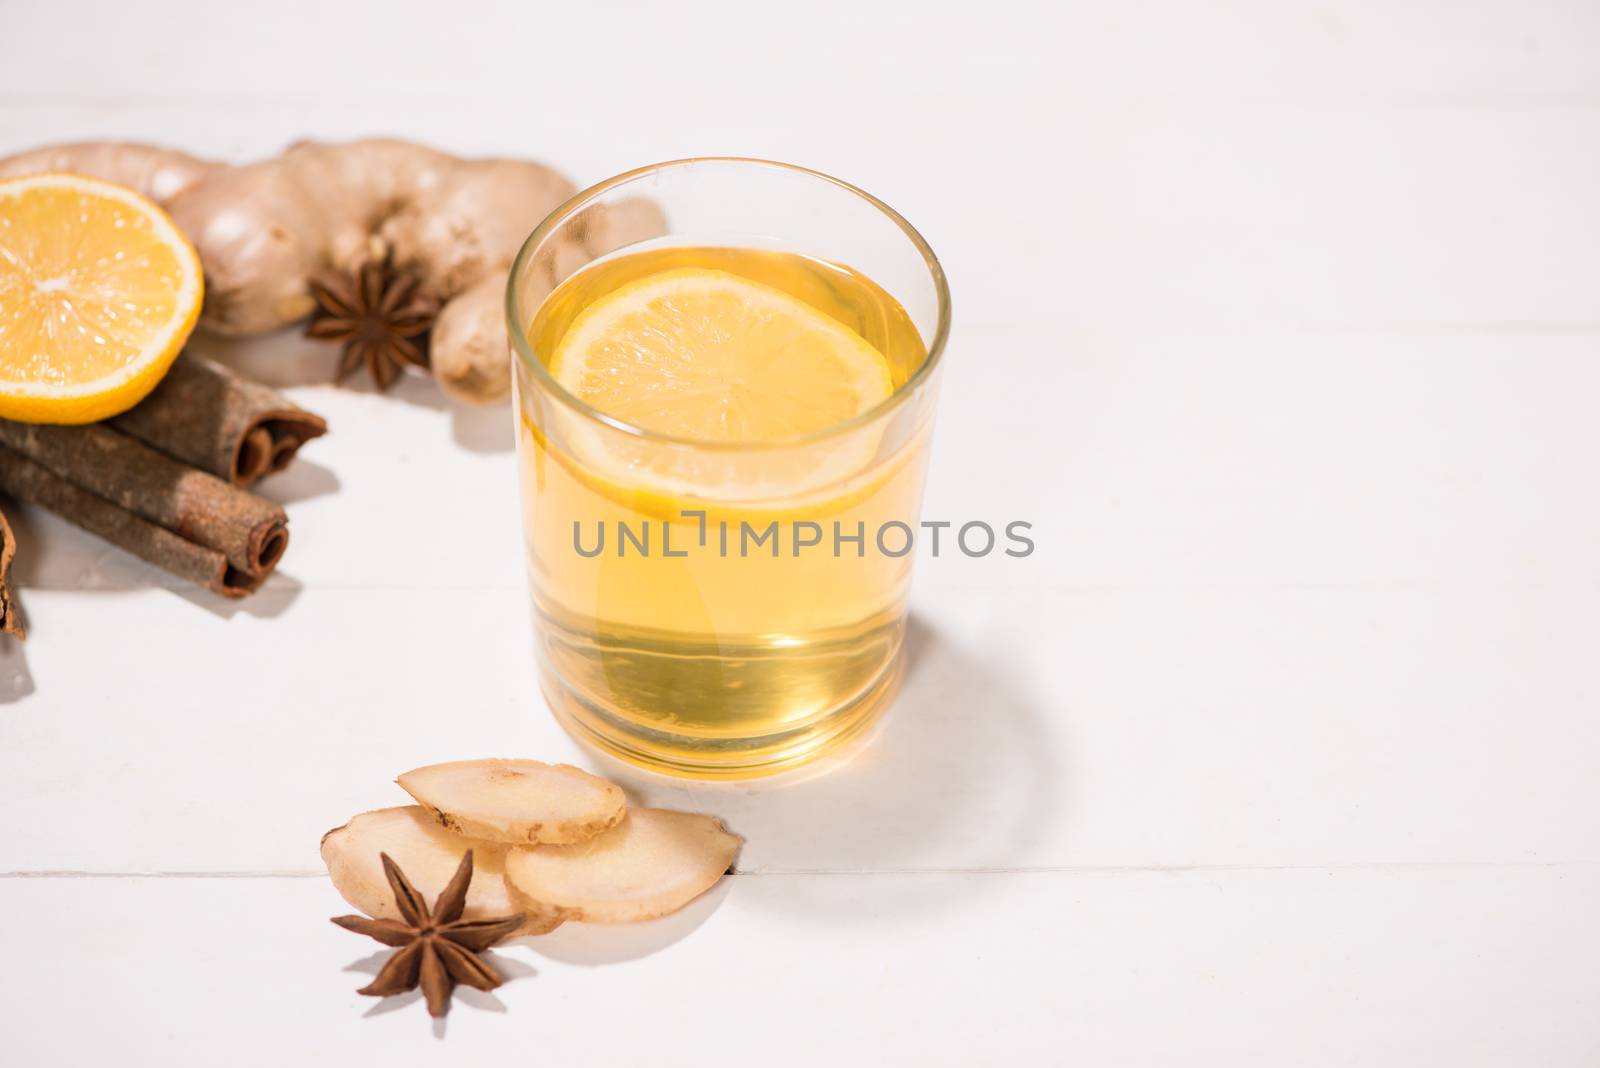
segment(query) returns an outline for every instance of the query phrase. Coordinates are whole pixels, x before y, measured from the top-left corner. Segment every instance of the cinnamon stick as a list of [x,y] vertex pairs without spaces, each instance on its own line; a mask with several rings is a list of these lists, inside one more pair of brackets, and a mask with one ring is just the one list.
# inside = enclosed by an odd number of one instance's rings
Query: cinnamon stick
[[288,542],[287,520],[282,508],[196,468],[190,467],[105,424],[75,427],[33,425],[0,420],[0,489],[51,510],[160,567],[227,596],[242,596],[260,586],[279,561]]
[[6,446],[0,444],[0,490],[14,498],[56,512],[86,530],[179,577],[227,596],[242,596],[259,586],[260,580],[235,572],[222,554],[194,544],[68,482]]
[[179,460],[238,486],[249,486],[266,475],[283,470],[306,441],[327,433],[324,419],[300,408],[273,389],[241,377],[219,364],[187,352],[178,359],[155,390],[137,406],[112,420],[112,426]]
[[9,571],[16,549],[15,539],[6,517],[0,511],[0,632],[8,633],[21,641],[25,636],[16,604],[12,598],[9,583]]

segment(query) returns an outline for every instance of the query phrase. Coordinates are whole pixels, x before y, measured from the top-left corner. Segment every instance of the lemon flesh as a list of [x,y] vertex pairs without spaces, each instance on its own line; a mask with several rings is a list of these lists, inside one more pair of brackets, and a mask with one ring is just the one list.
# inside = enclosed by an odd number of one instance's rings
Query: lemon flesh
[[203,294],[201,265],[192,247],[162,209],[129,189],[74,175],[48,174],[0,182],[0,417],[32,422],[81,423],[107,418],[135,405],[159,382],[191,333],[200,311]]
[[888,361],[875,347],[845,325],[783,291],[730,272],[698,267],[663,271],[624,285],[589,306],[574,322],[550,359],[549,372],[568,391],[599,411],[629,425],[673,438],[712,443],[774,443],[814,434],[870,410],[890,396],[894,386]]

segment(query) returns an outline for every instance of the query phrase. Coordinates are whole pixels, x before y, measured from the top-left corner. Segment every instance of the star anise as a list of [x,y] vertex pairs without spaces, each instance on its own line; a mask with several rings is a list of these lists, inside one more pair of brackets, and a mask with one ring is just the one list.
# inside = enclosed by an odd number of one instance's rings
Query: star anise
[[398,947],[370,984],[357,992],[365,995],[390,996],[422,986],[430,1016],[441,1017],[448,1012],[451,994],[457,982],[484,991],[496,989],[504,980],[478,955],[520,929],[527,918],[520,914],[495,919],[461,920],[473,869],[473,853],[468,849],[452,879],[436,899],[431,916],[426,903],[388,854],[379,854],[402,921],[353,915],[334,917],[332,922],[346,929],[369,936],[386,945]]
[[335,380],[342,380],[364,364],[380,390],[387,390],[400,376],[407,363],[425,369],[429,367],[425,336],[433,323],[437,308],[421,294],[421,279],[415,272],[396,269],[388,256],[365,260],[354,272],[326,270],[313,275],[308,285],[320,311],[305,329],[308,337],[341,342],[343,349]]

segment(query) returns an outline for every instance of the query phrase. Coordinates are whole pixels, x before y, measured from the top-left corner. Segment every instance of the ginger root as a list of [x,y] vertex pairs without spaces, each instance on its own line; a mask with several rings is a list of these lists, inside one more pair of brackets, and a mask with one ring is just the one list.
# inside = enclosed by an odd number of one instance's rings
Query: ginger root
[[677,911],[716,884],[734,862],[743,841],[712,815],[637,807],[618,825],[576,845],[537,845],[511,848],[504,861],[504,879],[517,906],[540,914],[554,913],[577,921],[595,923],[629,923],[658,918]]
[[425,810],[414,805],[364,812],[323,835],[320,850],[336,891],[350,904],[373,918],[400,919],[381,861],[381,854],[389,853],[425,898],[432,900],[448,883],[467,848],[474,852],[474,866],[464,913],[466,919],[485,919],[523,912],[527,918],[519,934],[543,934],[560,925],[570,914],[514,899],[503,877],[507,846],[460,838],[438,825]]
[[526,760],[487,759],[438,764],[412,770],[399,776],[396,782],[448,830],[467,837],[507,844],[569,844],[586,840],[618,824],[626,814],[626,799],[621,787],[569,765]]
[[430,765],[404,773],[396,780],[419,804],[362,813],[324,836],[320,850],[336,889],[349,903],[377,919],[396,915],[379,854],[390,853],[425,896],[433,896],[455,873],[463,849],[472,848],[475,867],[467,898],[468,918],[522,911],[527,917],[522,934],[543,933],[564,922],[627,923],[658,918],[679,910],[718,883],[731,869],[744,841],[713,815],[652,808],[629,808],[620,786],[569,765],[526,760],[486,759]]
[[[509,392],[509,352],[502,310],[507,270],[519,247],[542,218],[576,191],[570,180],[540,163],[503,159],[464,159],[398,139],[371,139],[339,144],[300,142],[273,159],[238,166],[206,161],[176,151],[132,143],[85,143],[47,147],[0,160],[0,178],[45,171],[78,172],[135,188],[164,206],[195,245],[206,273],[207,295],[200,325],[226,336],[247,336],[268,332],[309,316],[314,306],[306,281],[317,269],[353,270],[372,255],[391,254],[396,267],[414,271],[441,312],[431,341],[435,379],[453,396],[481,403],[499,399]],[[599,253],[662,231],[659,210],[617,213],[617,219],[635,224],[628,234],[616,225],[575,228],[574,247],[559,259],[582,264]]]

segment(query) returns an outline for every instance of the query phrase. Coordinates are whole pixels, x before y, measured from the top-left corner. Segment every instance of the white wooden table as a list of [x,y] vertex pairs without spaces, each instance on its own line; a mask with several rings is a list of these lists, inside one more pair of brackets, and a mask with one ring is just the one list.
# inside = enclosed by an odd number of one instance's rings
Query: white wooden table
[[378,948],[326,923],[345,908],[321,872],[318,836],[357,811],[401,801],[392,776],[422,762],[520,754],[595,764],[550,721],[533,684],[507,412],[452,409],[421,379],[386,397],[321,384],[333,356],[294,337],[206,349],[285,386],[334,427],[265,492],[289,504],[294,540],[279,577],[245,605],[222,605],[37,511],[15,514],[29,641],[0,649],[1,1062],[7,1065],[381,1063],[651,1064],[1593,1065],[1600,1062],[1600,15],[1594,2],[1099,4],[566,5],[109,3],[0,5],[0,152],[85,136],[156,140],[224,158],[258,158],[297,138],[399,133],[461,151],[537,155],[585,182],[652,160],[725,152],[791,159],[842,175],[887,198],[923,229],[949,269],[957,310],[926,512],[933,518],[1034,521],[1032,558],[920,561],[911,679],[876,747],[834,775],[779,790],[628,783],[638,799],[717,812],[749,839],[739,873],[684,915],[639,929],[567,928],[499,955],[514,981],[432,1026],[416,1001],[357,997]]

